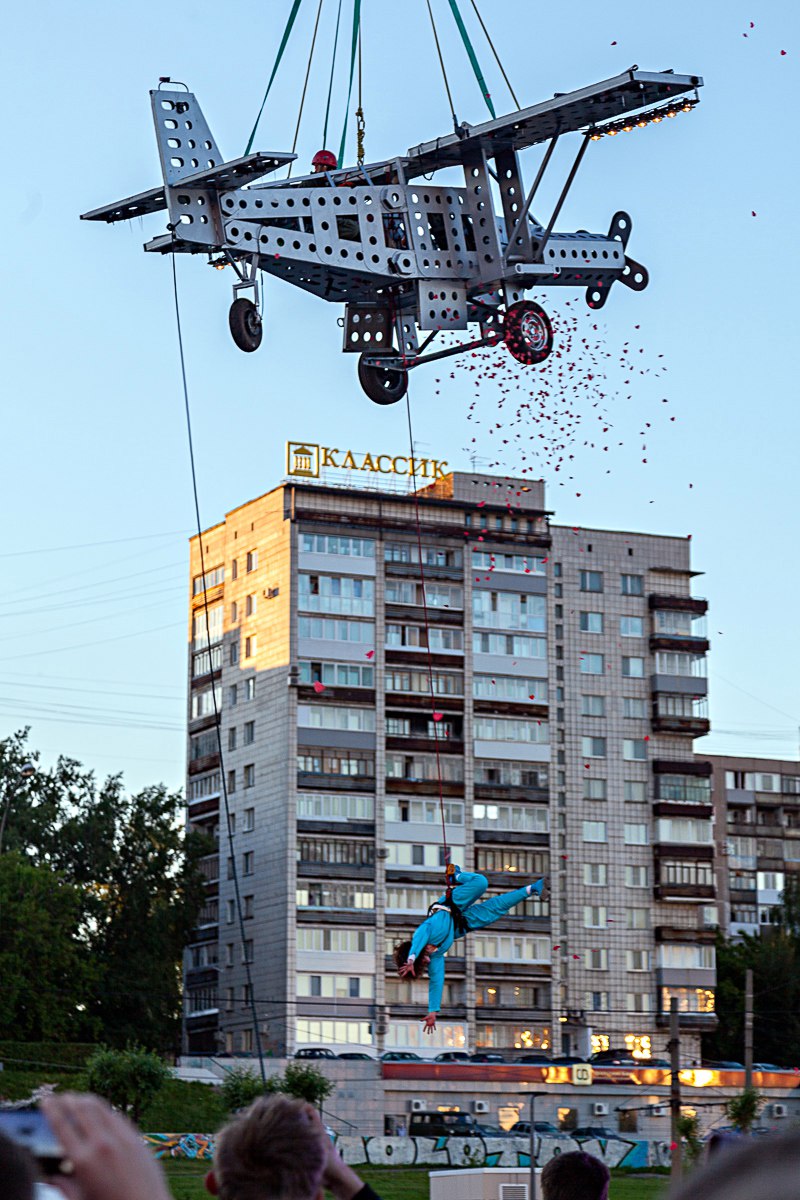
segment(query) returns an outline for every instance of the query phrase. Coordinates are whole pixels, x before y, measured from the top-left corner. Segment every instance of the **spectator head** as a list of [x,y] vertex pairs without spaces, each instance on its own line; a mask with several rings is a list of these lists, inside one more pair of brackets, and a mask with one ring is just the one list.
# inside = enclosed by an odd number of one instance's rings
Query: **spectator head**
[[35,1166],[33,1160],[27,1151],[0,1132],[0,1178],[3,1200],[33,1200],[34,1194]]
[[583,1151],[578,1151],[559,1155],[550,1160],[544,1167],[541,1177],[541,1187],[543,1200],[607,1200],[610,1176],[608,1168],[597,1158]]
[[281,1095],[260,1098],[221,1130],[217,1137],[213,1169],[206,1178],[207,1189],[222,1200],[315,1200],[323,1194],[323,1176],[327,1159],[327,1136],[315,1114],[305,1102]]
[[674,1194],[673,1200],[796,1200],[800,1194],[800,1134],[794,1132],[784,1135],[771,1135],[754,1138],[741,1137],[739,1144],[713,1156],[703,1168],[694,1172],[684,1186]]
[[707,1145],[707,1153],[708,1157],[712,1157],[721,1151],[737,1147],[741,1144],[742,1135],[737,1132],[725,1130],[715,1130],[709,1137]]

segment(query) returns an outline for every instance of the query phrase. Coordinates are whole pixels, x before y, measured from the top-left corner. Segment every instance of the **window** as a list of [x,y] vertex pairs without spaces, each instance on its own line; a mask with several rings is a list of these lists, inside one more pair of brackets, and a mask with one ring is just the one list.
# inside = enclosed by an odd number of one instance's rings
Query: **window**
[[227,790],[230,795],[236,792],[236,773],[234,769],[228,770],[227,781]]
[[238,577],[238,559],[233,559],[231,563],[231,579],[235,581]]
[[782,892],[784,888],[784,873],[773,871],[757,871],[757,887],[759,891],[778,891]]
[[485,633],[473,632],[473,653],[477,653],[509,656],[515,658],[530,658],[545,659],[547,652],[547,643],[545,638],[518,634]]
[[661,650],[656,652],[655,659],[655,669],[657,674],[673,675],[684,677],[705,678],[707,673],[707,662],[704,654],[693,654],[685,652],[665,651]]
[[353,866],[371,866],[374,862],[374,843],[354,838],[309,837],[301,834],[297,840],[296,856],[298,861],[319,864],[335,864]]
[[[546,680],[538,678],[510,676],[494,676],[475,674],[473,678],[473,694],[476,699],[505,700],[520,702],[531,702],[543,705],[548,704],[548,686]],[[429,689],[427,672],[421,673],[425,686],[415,689],[427,693]],[[458,676],[459,688],[455,694],[461,694],[460,676]],[[433,680],[436,687],[436,673]]]
[[603,612],[580,611],[579,626],[581,632],[602,634],[604,630],[603,627]]
[[608,999],[608,993],[604,991],[587,991],[585,994],[585,1002],[584,1006],[587,1011],[599,1012],[600,1011],[608,1011],[609,1006]]
[[[385,818],[387,822],[436,824],[441,821],[441,811],[439,802],[431,800],[387,797],[384,804]],[[459,801],[443,801],[444,820],[447,826],[464,824],[464,804]]]
[[238,684],[229,685],[228,692],[228,702],[231,707],[235,706],[238,702]]
[[645,888],[649,886],[649,869],[647,866],[625,865],[625,887]]
[[631,971],[641,972],[650,970],[650,952],[646,949],[630,949],[626,951],[626,970]]
[[217,586],[224,582],[224,566],[220,565],[206,571],[204,575],[198,575],[193,578],[193,595],[196,596],[207,590]]
[[321,880],[299,880],[296,893],[296,903],[299,908],[321,908],[355,910],[373,910],[375,901],[373,886],[338,881],[328,882]]
[[605,697],[601,695],[595,695],[583,694],[581,697],[581,715],[591,717],[605,717],[606,713]]
[[226,923],[231,924],[235,921],[235,902],[233,899],[229,899],[226,903]]
[[194,762],[198,760],[209,756],[218,754],[218,750],[217,733],[216,729],[211,729],[190,738],[190,761]]
[[244,816],[243,832],[250,832],[254,830],[255,826],[255,810],[253,806],[244,810],[243,818]]
[[586,800],[596,800],[603,801],[607,799],[607,780],[603,778],[591,777],[584,777],[583,782],[583,798]]
[[510,963],[516,961],[549,962],[551,958],[550,938],[531,935],[485,934],[481,931],[476,931],[471,935],[476,960],[485,959],[497,960]]
[[620,636],[627,637],[644,637],[643,619],[640,617],[624,616],[620,618]]
[[205,775],[196,776],[189,781],[188,799],[191,802],[214,795],[218,795],[221,787],[221,776],[219,770]]
[[583,736],[581,740],[581,753],[584,758],[606,758],[606,738],[602,737]]
[[590,592],[599,593],[603,592],[603,576],[601,572],[593,571],[580,571],[580,590],[583,592]]
[[366,795],[353,795],[300,792],[297,797],[297,818],[308,819],[328,822],[332,820],[351,820],[374,821],[374,797]]
[[648,908],[626,908],[626,927],[630,930],[642,930],[650,928],[649,921],[650,913]]
[[[475,850],[477,871],[494,872],[506,872],[513,871],[523,875],[534,875],[547,873],[549,869],[549,855],[547,851],[533,851],[518,848],[496,848],[478,845]],[[533,912],[537,911],[537,903],[534,897]]]
[[234,964],[234,949],[235,943],[227,943],[225,949],[225,965],[231,968]]
[[257,598],[255,593],[247,594],[245,601],[245,616],[250,616],[256,614],[257,604]]
[[659,946],[658,953],[658,965],[663,968],[693,970],[699,969],[714,970],[716,966],[715,949],[713,945],[695,944],[665,943]]
[[621,594],[632,596],[642,596],[644,593],[644,579],[642,575],[621,574]]
[[463,609],[463,590],[462,586],[426,582],[424,587],[419,583],[390,578],[386,580],[384,600],[388,604],[395,604],[417,606],[425,606],[429,608],[447,608],[455,610]]
[[649,844],[649,830],[647,824],[630,824],[626,823],[623,828],[625,845],[645,845]]
[[663,1012],[669,1012],[672,998],[677,998],[679,1013],[692,1013],[713,1015],[715,1008],[715,995],[713,990],[705,988],[677,987],[661,987],[661,1008]]
[[252,875],[254,870],[254,852],[248,851],[243,854],[242,864],[243,870],[243,875],[246,876]]
[[331,618],[317,618],[298,616],[298,637],[313,640],[353,642],[375,646],[375,628],[372,622],[349,620],[338,620]]
[[476,740],[504,742],[517,742],[533,744],[547,744],[549,740],[549,726],[546,721],[493,717],[477,713],[474,720],[474,735]]
[[657,821],[658,837],[658,842],[709,845],[712,840],[712,829],[711,822],[692,818],[680,817],[661,818]]
[[623,758],[627,761],[646,761],[647,739],[625,739],[623,742]]
[[646,706],[646,702],[643,698],[635,697],[623,697],[623,717],[633,719],[643,719],[647,717]]
[[235,750],[237,746],[237,727],[230,727],[228,730],[228,750],[231,751]]
[[215,711],[215,695],[212,687],[207,687],[191,692],[191,719],[195,720],[214,715]]
[[331,999],[366,998],[370,1000],[373,996],[373,978],[368,976],[352,976],[320,974],[313,975],[298,973],[296,977],[297,996]]
[[257,639],[256,635],[252,635],[245,638],[245,659],[249,659],[256,656],[257,650]]
[[256,680],[255,676],[252,676],[244,681],[243,688],[244,686],[244,697],[245,701],[249,701],[255,699],[255,692]]
[[605,822],[595,821],[584,821],[582,824],[582,837],[584,842],[603,843],[607,842],[607,827]]
[[587,970],[600,970],[604,971],[608,969],[608,950],[605,948],[589,948],[584,953],[584,965]]
[[253,939],[245,939],[242,944],[242,964],[251,964],[253,961],[253,950],[254,944]]
[[342,953],[363,953],[375,955],[375,935],[373,929],[359,929],[351,927],[318,928],[312,926],[305,925],[297,927],[297,949],[299,953],[304,951]]
[[248,764],[244,766],[243,780],[245,789],[251,788],[255,786],[255,764]]
[[604,657],[602,654],[591,654],[588,653],[580,655],[579,665],[581,674],[603,675],[605,670]]
[[247,721],[243,727],[243,744],[248,745],[253,743],[255,739],[255,721]]
[[650,993],[646,992],[626,993],[626,1007],[628,1012],[648,1012],[652,1011],[652,999]]
[[624,801],[637,803],[646,802],[647,797],[646,792],[646,783],[643,781],[625,780],[623,786]]
[[473,593],[473,623],[477,626],[487,626],[491,628],[544,632],[546,628],[546,600],[544,596],[500,591],[492,591],[477,589]]
[[644,659],[641,657],[635,657],[623,656],[622,661],[622,673],[623,677],[636,678],[644,678]]
[[655,625],[655,631],[657,635],[673,637],[685,637],[706,638],[706,619],[704,615],[687,612],[658,610],[654,613]]
[[473,569],[479,571],[492,571],[513,572],[544,576],[546,572],[546,566],[545,559],[541,556],[504,553],[473,550],[472,559]]
[[300,537],[299,547],[302,552],[307,553],[329,554],[347,557],[375,557],[375,544],[374,539],[310,533],[302,533]]
[[583,881],[585,886],[607,886],[607,865],[604,863],[583,863]]
[[239,641],[235,640],[230,643],[229,648],[229,665],[234,666],[239,664]]
[[366,732],[375,732],[375,710],[364,707],[350,707],[331,705],[319,705],[299,704],[297,721],[299,727]]
[[[711,862],[699,860],[668,860],[662,859],[659,864],[659,882],[668,886],[691,886],[714,887],[713,867]],[[750,876],[738,876],[732,872],[730,883],[731,888],[735,890],[748,890],[755,885],[755,880]]]
[[252,550],[247,553],[246,560],[246,571],[249,573],[257,569],[258,563],[258,550]]
[[197,651],[221,641],[223,636],[223,605],[219,603],[209,607],[208,610],[201,609],[193,614],[192,623],[192,650]]
[[366,578],[315,574],[300,572],[298,576],[298,608],[306,611],[335,614],[347,616],[371,616],[374,611],[374,580]]

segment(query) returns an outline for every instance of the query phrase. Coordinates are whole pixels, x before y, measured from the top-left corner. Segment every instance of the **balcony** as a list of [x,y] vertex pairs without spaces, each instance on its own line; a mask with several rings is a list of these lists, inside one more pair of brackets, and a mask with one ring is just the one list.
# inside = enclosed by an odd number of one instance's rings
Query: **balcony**
[[675,651],[696,654],[706,654],[710,648],[710,644],[707,638],[684,635],[667,634],[662,632],[650,634],[649,643],[651,652],[662,651]]
[[198,868],[200,873],[204,878],[206,884],[211,884],[218,883],[219,879],[219,854],[211,854],[198,861]]
[[702,736],[708,733],[711,727],[710,720],[705,717],[684,717],[659,713],[655,704],[652,720],[653,731],[658,732],[685,734],[694,737]]
[[716,888],[714,884],[658,883],[654,888],[654,895],[657,900],[681,900],[698,901],[713,900],[716,896]]
[[497,781],[487,781],[474,784],[474,795],[476,800],[496,800],[503,801],[524,800],[536,801],[547,803],[549,799],[549,788],[532,785],[514,784],[508,784]]
[[662,609],[668,611],[690,612],[699,615],[706,615],[708,608],[708,600],[704,598],[653,593],[648,595],[648,603],[650,610]]
[[316,789],[326,789],[355,792],[375,792],[375,776],[353,776],[336,773],[321,773],[299,770],[297,774],[297,786],[301,788]]

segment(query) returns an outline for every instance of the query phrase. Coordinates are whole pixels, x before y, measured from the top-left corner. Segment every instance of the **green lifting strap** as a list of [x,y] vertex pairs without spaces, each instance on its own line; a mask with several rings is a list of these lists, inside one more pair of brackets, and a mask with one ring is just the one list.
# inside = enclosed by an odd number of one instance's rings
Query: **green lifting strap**
[[268,96],[284,52],[302,0],[294,0],[279,47],[276,58],[260,108],[245,150],[245,155],[250,154],[257,129]]
[[360,18],[361,0],[354,0],[352,40],[351,45],[351,59],[346,109],[339,153],[337,161],[339,168],[343,167],[347,128],[349,105],[351,97],[357,48],[360,30]]
[[449,4],[461,36],[483,96],[492,117],[496,118],[496,114],[487,85],[479,64],[473,47],[459,10],[457,0],[449,0]]

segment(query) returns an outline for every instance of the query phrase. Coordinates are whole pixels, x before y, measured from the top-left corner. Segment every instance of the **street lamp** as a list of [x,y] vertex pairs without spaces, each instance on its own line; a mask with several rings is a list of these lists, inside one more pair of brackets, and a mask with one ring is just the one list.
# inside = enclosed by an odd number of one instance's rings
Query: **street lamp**
[[[12,801],[16,794],[16,788],[8,781],[5,788],[5,802],[3,808],[2,816],[0,819],[0,855],[2,852],[2,846],[8,814]],[[30,761],[26,761],[19,770],[19,777],[24,780],[30,779],[35,773],[35,767]]]
[[535,1099],[546,1095],[548,1093],[540,1092],[523,1093],[520,1097],[529,1099],[529,1148],[530,1170],[530,1200],[537,1200],[537,1188],[535,1154],[535,1128],[534,1121]]

